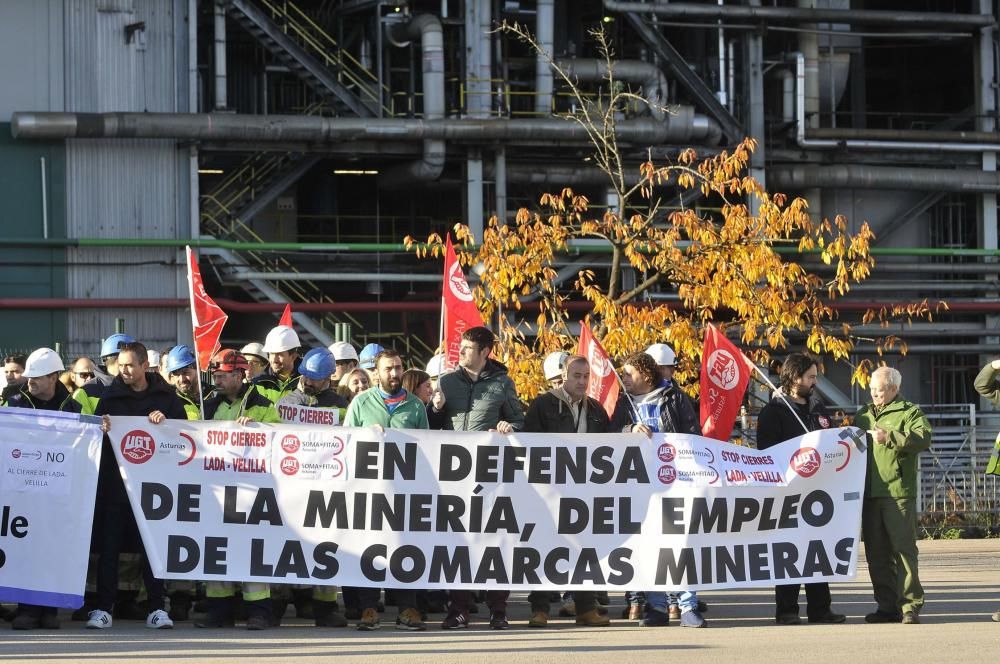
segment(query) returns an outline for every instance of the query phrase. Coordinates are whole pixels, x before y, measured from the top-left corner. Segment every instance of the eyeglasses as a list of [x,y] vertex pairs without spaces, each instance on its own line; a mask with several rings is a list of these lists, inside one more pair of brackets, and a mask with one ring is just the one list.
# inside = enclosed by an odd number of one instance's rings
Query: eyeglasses
[[75,375],[80,376],[78,377],[89,379],[93,378],[95,374],[92,372],[75,372]]

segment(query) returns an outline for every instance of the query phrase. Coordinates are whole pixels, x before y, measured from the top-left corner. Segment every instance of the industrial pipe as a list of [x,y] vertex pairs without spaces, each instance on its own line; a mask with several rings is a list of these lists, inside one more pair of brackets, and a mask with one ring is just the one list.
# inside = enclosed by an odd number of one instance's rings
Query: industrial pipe
[[[406,23],[393,25],[389,30],[390,40],[397,44],[419,39],[421,44],[423,101],[423,117],[431,121],[444,119],[445,113],[443,33],[440,19],[430,14],[419,14]],[[438,139],[424,139],[424,154],[421,160],[387,171],[380,184],[390,185],[411,180],[430,181],[438,179],[443,171],[446,159],[445,141]]]
[[216,2],[214,9],[214,56],[215,108],[222,111],[228,107],[227,90],[226,34],[226,10],[221,2]]
[[[557,118],[512,120],[506,119],[421,119],[329,118],[316,116],[158,113],[75,113],[15,112],[11,119],[11,133],[17,139],[107,138],[145,138],[187,140],[245,141],[259,143],[303,142],[312,145],[370,140],[389,141],[434,139],[482,143],[486,141],[567,141],[590,142],[586,128],[569,119]],[[650,119],[625,120],[616,124],[615,132],[618,141],[646,146],[670,143],[697,143],[710,138],[718,128],[714,121],[683,106],[660,122]]]
[[941,12],[924,12],[847,9],[819,9],[787,7],[700,4],[679,2],[661,3],[630,2],[613,0],[604,0],[604,7],[610,11],[640,13],[653,13],[660,17],[714,21],[740,20],[747,21],[793,24],[814,23],[830,23],[856,25],[880,25],[898,27],[915,27],[959,29],[973,31],[996,25],[996,20],[991,14],[964,14]]
[[[38,298],[0,298],[0,309],[14,309],[27,310],[137,308],[187,308],[190,304],[189,299],[118,298],[106,299]],[[440,300],[425,302],[408,300],[396,302],[293,302],[295,311],[306,312],[384,313],[389,312],[437,312],[441,306]],[[287,303],[251,303],[216,297],[215,301],[223,310],[244,313],[281,312]],[[949,313],[1000,313],[1000,301],[964,301],[947,301]],[[826,305],[836,311],[857,312],[909,304],[904,302],[831,302]],[[574,312],[587,312],[593,309],[593,304],[586,301],[573,301],[563,304],[566,310]],[[666,306],[670,308],[683,308],[681,302],[654,302],[644,301],[632,303],[638,307]],[[525,302],[522,311],[537,312],[539,302]],[[929,306],[933,309],[940,302],[930,302]]]
[[[654,64],[639,60],[618,60],[611,63],[613,75],[616,79],[637,84],[641,87],[650,112],[655,119],[662,120],[667,114],[666,108],[668,89],[668,83],[661,69]],[[601,59],[559,59],[555,63],[568,77],[587,82],[596,82],[604,80],[608,77],[608,61]]]
[[549,60],[554,58],[554,0],[537,0],[536,9],[536,33],[535,38],[540,51],[536,55],[536,83],[535,114],[541,116],[546,116],[552,114],[553,74]]
[[806,67],[806,55],[801,52],[792,52],[787,57],[795,60],[796,66],[795,78],[796,82],[796,140],[799,146],[806,148],[839,149],[849,148],[853,149],[960,152],[1000,152],[1000,142],[963,143],[965,142],[900,141],[841,139],[819,139],[806,137],[807,112],[806,91],[807,86]]
[[967,170],[876,166],[864,164],[842,164],[838,165],[799,165],[768,168],[768,181],[771,188],[778,191],[797,190],[816,187],[843,188],[858,188],[925,191],[941,191],[971,193],[1000,193],[1000,172]]

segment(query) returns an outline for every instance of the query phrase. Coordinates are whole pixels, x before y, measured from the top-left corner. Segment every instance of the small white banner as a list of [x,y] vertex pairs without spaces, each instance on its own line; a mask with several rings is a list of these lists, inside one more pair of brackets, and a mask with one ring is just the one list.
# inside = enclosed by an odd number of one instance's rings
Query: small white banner
[[573,435],[472,433],[303,426],[174,421],[153,425],[140,418],[113,418],[111,437],[154,573],[162,578],[430,588],[587,589],[699,589],[847,580],[855,577],[866,458],[864,433],[854,428],[813,432],[762,452],[692,435]]
[[0,601],[78,609],[83,603],[102,440],[99,417],[83,417],[71,413],[0,407],[0,568]]

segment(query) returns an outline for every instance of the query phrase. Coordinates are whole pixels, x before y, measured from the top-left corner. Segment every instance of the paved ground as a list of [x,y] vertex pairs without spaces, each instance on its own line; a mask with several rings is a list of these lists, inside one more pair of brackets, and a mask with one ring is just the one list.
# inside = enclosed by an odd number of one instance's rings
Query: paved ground
[[[481,625],[460,633],[442,631],[435,625],[426,633],[404,633],[388,629],[364,634],[351,629],[317,629],[299,621],[265,632],[195,630],[188,622],[169,632],[152,632],[139,623],[121,622],[108,632],[86,631],[77,623],[66,622],[60,632],[0,632],[0,661],[47,661],[217,662],[246,657],[254,662],[306,664],[326,660],[414,663],[455,661],[550,662],[608,661],[618,664],[639,660],[657,662],[672,656],[683,658],[683,664],[731,662],[772,664],[810,662],[950,662],[968,664],[995,659],[1000,623],[991,623],[990,614],[1000,608],[1000,540],[922,542],[921,571],[928,598],[921,625],[864,625],[863,614],[874,609],[866,570],[862,568],[856,583],[837,584],[833,589],[835,609],[850,615],[847,625],[778,627],[772,623],[772,594],[768,591],[720,591],[702,594],[710,604],[710,629],[641,628],[619,619],[608,629],[583,629],[572,626],[569,619],[556,619],[549,629],[535,630],[523,626],[529,613],[522,594],[516,596],[511,613],[517,627],[505,632],[494,632]],[[612,615],[620,614],[622,599],[613,597]]]

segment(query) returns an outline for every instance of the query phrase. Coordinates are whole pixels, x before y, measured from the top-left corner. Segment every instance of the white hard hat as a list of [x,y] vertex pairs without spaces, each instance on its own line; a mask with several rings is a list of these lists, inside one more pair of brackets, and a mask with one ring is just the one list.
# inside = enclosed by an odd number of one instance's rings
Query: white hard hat
[[441,375],[444,371],[444,363],[445,357],[441,354],[433,356],[428,362],[425,368],[426,373],[430,375],[433,378]]
[[333,355],[335,361],[352,360],[357,362],[359,358],[356,350],[350,342],[339,341],[329,345],[329,350]]
[[25,369],[22,375],[27,378],[32,378],[45,376],[55,372],[61,372],[65,370],[62,360],[56,352],[48,348],[40,348],[31,353],[28,357],[26,361]]
[[267,360],[267,354],[264,349],[263,345],[258,342],[251,342],[243,347],[240,352],[245,356],[251,355]]
[[155,350],[149,349],[147,352],[147,359],[150,366],[154,367],[158,367],[160,362],[161,356],[159,352]]
[[562,376],[564,363],[570,353],[560,351],[549,354],[545,359],[543,365],[543,370],[546,380],[550,380],[558,378]]
[[291,327],[279,325],[271,330],[267,335],[262,350],[267,353],[275,353],[299,349],[301,344],[296,333]]
[[669,345],[660,343],[655,343],[648,347],[645,352],[652,357],[658,366],[674,366],[676,361],[675,353]]

